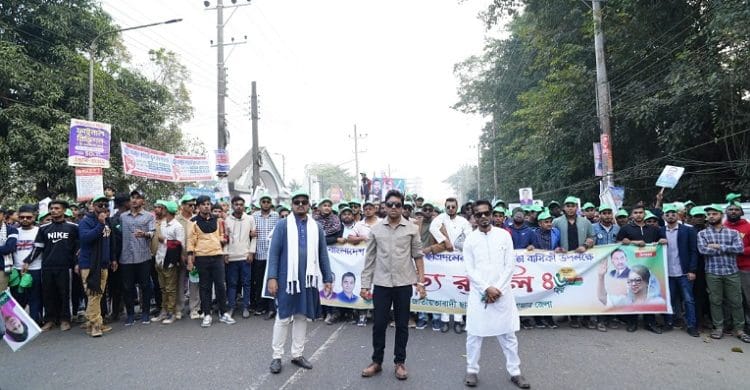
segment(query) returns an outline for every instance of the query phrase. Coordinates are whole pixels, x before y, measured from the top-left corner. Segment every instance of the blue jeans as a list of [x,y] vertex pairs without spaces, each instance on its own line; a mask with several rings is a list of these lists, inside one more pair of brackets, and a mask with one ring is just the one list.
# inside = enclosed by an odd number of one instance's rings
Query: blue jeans
[[[693,282],[689,280],[686,275],[676,277],[669,277],[669,284],[671,296],[671,302],[674,312],[676,313],[679,307],[680,301],[684,304],[685,310],[685,319],[686,323],[689,328],[696,328],[696,320],[695,303],[692,291],[693,291]],[[673,324],[674,315],[667,314],[665,317],[665,322],[669,325]]]
[[250,300],[251,268],[250,264],[244,260],[240,261],[230,261],[226,266],[227,293],[229,306],[230,309],[235,308],[237,295],[238,287],[242,286],[242,293],[243,309],[248,308]]

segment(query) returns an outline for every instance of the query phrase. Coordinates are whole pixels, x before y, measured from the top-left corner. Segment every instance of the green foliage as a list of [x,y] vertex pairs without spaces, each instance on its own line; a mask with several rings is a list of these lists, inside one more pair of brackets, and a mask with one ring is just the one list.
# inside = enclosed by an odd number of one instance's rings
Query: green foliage
[[344,195],[346,199],[350,199],[355,195],[353,192],[354,186],[357,178],[348,171],[332,164],[311,164],[306,169],[306,175],[312,176],[316,177],[320,185],[321,194],[328,194],[331,188],[338,187],[344,191]]
[[190,75],[174,53],[156,48],[150,51],[153,69],[150,77],[126,67],[127,56],[110,16],[93,0],[50,1],[46,0],[10,0],[0,3],[0,178],[0,201],[4,204],[31,201],[48,196],[75,197],[74,169],[67,166],[68,125],[71,118],[87,118],[89,49],[95,38],[94,59],[94,120],[112,124],[111,169],[105,170],[105,181],[126,192],[130,184],[142,188],[154,196],[165,196],[180,190],[177,185],[140,179],[123,175],[120,154],[120,140],[174,153],[188,153],[206,148],[198,142],[183,139],[179,126],[193,116],[190,97],[185,84]]
[[[607,61],[613,109],[613,151],[616,184],[626,186],[626,203],[651,199],[656,191],[655,180],[665,164],[685,166],[687,171],[676,190],[667,192],[667,198],[714,201],[730,190],[748,193],[750,189],[750,68],[750,7],[742,0],[673,2],[661,1],[611,0],[603,3]],[[588,200],[598,199],[598,178],[594,177],[592,143],[599,141],[595,83],[596,79],[592,13],[588,2],[541,0],[495,0],[482,16],[492,29],[507,21],[507,38],[489,40],[482,54],[470,57],[456,66],[460,97],[455,109],[485,115],[490,119],[479,141],[489,149],[481,155],[482,197],[517,199],[517,188],[531,186],[537,198],[552,200],[572,193]],[[499,194],[491,194],[493,159],[497,164]]]

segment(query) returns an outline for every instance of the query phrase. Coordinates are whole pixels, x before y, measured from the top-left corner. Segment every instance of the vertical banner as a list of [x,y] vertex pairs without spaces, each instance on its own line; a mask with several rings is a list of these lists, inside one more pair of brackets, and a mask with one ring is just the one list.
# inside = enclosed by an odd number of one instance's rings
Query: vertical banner
[[37,324],[15,300],[10,294],[9,290],[0,292],[0,316],[2,320],[2,330],[4,331],[3,338],[14,352],[26,345],[40,334],[41,330]]
[[229,158],[227,150],[223,149],[216,149],[215,152],[215,173],[220,174],[228,173],[230,170],[230,165]]
[[68,166],[109,168],[111,129],[111,125],[105,123],[93,122],[77,119],[71,119],[69,137],[68,162]]
[[85,168],[77,167],[75,170],[75,178],[77,195],[76,200],[80,202],[91,200],[95,195],[103,193],[103,177],[102,168]]
[[121,142],[121,146],[123,165],[123,170],[125,174],[152,179],[167,181],[174,181],[173,156],[167,153],[136,145]]
[[173,155],[174,182],[199,182],[212,180],[212,174],[207,156],[195,156]]
[[524,188],[520,188],[519,191],[519,203],[523,206],[527,206],[532,205],[534,204],[533,193],[532,188],[528,187]]
[[675,188],[679,180],[685,171],[685,167],[681,167],[666,165],[661,174],[657,180],[656,185],[658,187],[668,188],[672,189]]
[[611,146],[609,136],[605,134],[601,134],[600,139],[601,147],[601,151],[604,173],[613,171],[613,159],[611,151]]
[[594,166],[595,170],[595,176],[600,177],[604,176],[604,170],[602,158],[602,150],[601,143],[593,143]]

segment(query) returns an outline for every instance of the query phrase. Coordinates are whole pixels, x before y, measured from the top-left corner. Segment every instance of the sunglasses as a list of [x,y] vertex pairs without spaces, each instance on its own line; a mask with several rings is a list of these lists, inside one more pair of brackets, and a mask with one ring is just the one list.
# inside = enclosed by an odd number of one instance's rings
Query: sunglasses
[[491,213],[490,211],[486,211],[482,212],[477,212],[473,214],[475,218],[488,217],[492,214]]
[[435,210],[431,208],[423,208],[422,210],[425,212],[432,212]]
[[398,202],[385,202],[384,205],[388,208],[400,208],[402,207],[402,203]]
[[299,206],[308,205],[309,203],[309,201],[304,199],[302,200],[297,200],[292,202],[295,206]]
[[196,207],[196,204],[194,203],[187,203],[186,206],[191,207]]
[[272,202],[269,200],[261,200],[260,203],[263,204],[268,204]]
[[94,204],[94,207],[101,208],[107,208],[108,206],[108,204],[104,203],[98,203]]
[[18,216],[18,219],[23,220],[32,220],[35,218],[32,216]]
[[455,209],[458,207],[454,205],[446,205],[445,208],[448,209]]

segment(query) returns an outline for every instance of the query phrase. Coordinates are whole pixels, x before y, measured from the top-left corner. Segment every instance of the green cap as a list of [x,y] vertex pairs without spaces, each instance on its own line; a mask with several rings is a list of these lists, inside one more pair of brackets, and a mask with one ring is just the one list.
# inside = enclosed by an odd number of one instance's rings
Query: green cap
[[340,211],[340,210],[345,207],[349,208],[350,207],[348,203],[344,202],[334,205],[336,206],[334,207]]
[[497,207],[499,205],[505,205],[506,203],[502,199],[498,199],[496,202],[495,200],[494,207]]
[[586,202],[582,207],[583,210],[586,210],[591,208],[595,208],[595,206],[594,204],[590,202]]
[[333,207],[333,202],[328,198],[322,198],[317,204],[319,208],[323,203],[330,203]]
[[99,195],[95,195],[92,200],[92,203],[95,203],[99,201],[107,201],[108,203],[109,199],[106,196],[102,194],[97,194]]
[[706,216],[706,214],[705,210],[703,206],[694,206],[690,211],[690,215],[693,216],[701,215]]
[[613,210],[612,206],[610,206],[606,204],[601,204],[598,209],[599,213],[600,212],[607,210],[613,211],[611,210]]
[[686,207],[688,207],[688,205],[696,206],[696,205],[693,201],[689,200],[684,203],[685,208]]
[[24,288],[29,288],[31,287],[33,283],[33,279],[30,273],[27,272],[22,275],[20,280],[19,287]]
[[423,208],[429,205],[430,206],[434,208],[435,208],[434,203],[430,201],[427,201],[425,200],[422,205],[422,209]]
[[710,210],[719,211],[717,212],[723,213],[724,209],[724,207],[720,205],[716,204],[712,204],[703,207],[704,211],[706,211],[706,212]]
[[627,218],[629,216],[627,211],[624,209],[620,209],[616,214],[615,216],[616,218],[625,217]]
[[529,207],[529,211],[531,211],[535,212],[540,213],[544,211],[544,209],[542,206],[536,205],[532,205]]
[[72,217],[74,216],[72,211],[70,209],[66,209],[65,214],[66,217]]
[[541,221],[554,218],[553,217],[549,212],[545,211],[540,214],[539,215],[537,218],[538,221]]
[[663,213],[673,212],[677,213],[678,209],[674,204],[668,204],[663,207]]
[[411,207],[412,209],[414,208],[414,204],[410,201],[406,201],[408,202],[405,202],[403,206],[406,207]]
[[725,198],[726,202],[731,203],[736,200],[741,198],[742,196],[741,194],[737,193],[728,193]]
[[290,198],[291,201],[297,197],[303,196],[309,199],[310,197],[308,193],[306,191],[302,190],[298,190],[294,192],[293,192]]
[[262,193],[258,200],[259,201],[263,199],[267,199],[271,201],[273,201],[272,197],[267,193]]
[[506,212],[506,211],[503,207],[499,206],[498,206],[493,209],[493,213],[500,213],[505,214]]
[[187,193],[180,198],[180,204],[182,204],[186,203],[190,201],[195,201],[196,199],[195,197]]
[[165,205],[164,205],[167,210],[170,214],[174,214],[177,213],[178,209],[178,206],[176,202],[174,201],[167,201]]
[[155,203],[155,205],[164,207],[166,209],[167,200],[157,200]]
[[524,205],[520,207],[524,212],[528,212],[531,211],[531,206],[529,205]]
[[569,196],[565,198],[564,203],[565,204],[578,204],[579,199],[573,196]]
[[355,199],[352,199],[348,202],[350,206],[355,204],[358,205],[362,205],[362,200],[358,198],[353,198]]
[[559,207],[560,205],[560,203],[554,200],[553,200],[548,203],[548,208],[554,207],[552,206],[555,205]]
[[38,222],[42,221],[45,218],[49,215],[49,212],[43,212],[45,213],[40,213],[37,219]]
[[349,212],[353,212],[351,208],[349,206],[345,206],[339,209],[339,214],[342,214],[347,211]]
[[283,210],[291,211],[289,204],[283,203],[277,207],[277,212]]
[[658,219],[652,212],[648,211],[646,211],[644,221],[650,219]]

